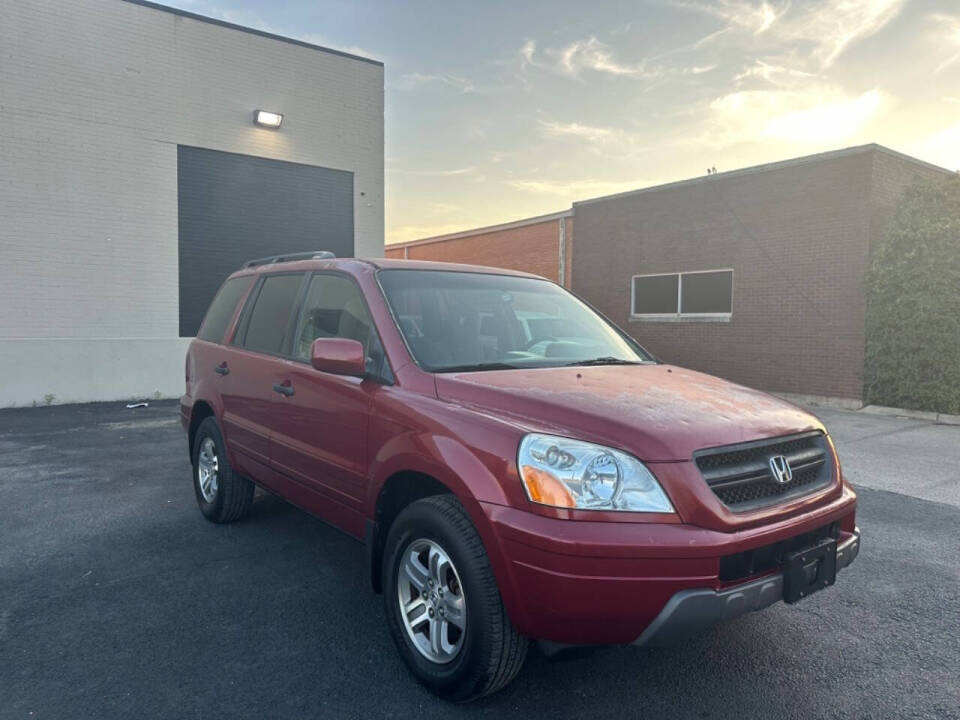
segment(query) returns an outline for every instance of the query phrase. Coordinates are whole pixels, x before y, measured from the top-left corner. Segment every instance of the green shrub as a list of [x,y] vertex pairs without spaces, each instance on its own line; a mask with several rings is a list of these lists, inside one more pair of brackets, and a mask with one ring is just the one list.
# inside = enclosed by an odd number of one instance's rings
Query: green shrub
[[960,175],[942,181],[918,181],[906,191],[882,240],[872,249],[867,278],[867,303],[865,397],[868,403],[960,414]]

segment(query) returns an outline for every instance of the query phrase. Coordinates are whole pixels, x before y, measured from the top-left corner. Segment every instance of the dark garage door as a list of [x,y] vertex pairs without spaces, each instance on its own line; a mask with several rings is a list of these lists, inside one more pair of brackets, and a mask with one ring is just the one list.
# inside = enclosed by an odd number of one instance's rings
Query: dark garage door
[[206,309],[222,281],[248,259],[291,252],[327,249],[344,258],[354,255],[353,200],[353,176],[351,172],[191,147],[178,146],[179,251],[179,326],[181,338],[196,335]]

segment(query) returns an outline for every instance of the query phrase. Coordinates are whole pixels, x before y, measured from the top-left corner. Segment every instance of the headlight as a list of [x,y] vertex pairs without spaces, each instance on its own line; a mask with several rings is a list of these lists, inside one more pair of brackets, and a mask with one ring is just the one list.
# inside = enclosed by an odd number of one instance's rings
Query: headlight
[[636,458],[612,448],[562,437],[542,434],[527,434],[521,442],[518,455],[518,470],[529,499],[536,503],[557,507],[595,510],[672,513],[674,509],[653,474]]

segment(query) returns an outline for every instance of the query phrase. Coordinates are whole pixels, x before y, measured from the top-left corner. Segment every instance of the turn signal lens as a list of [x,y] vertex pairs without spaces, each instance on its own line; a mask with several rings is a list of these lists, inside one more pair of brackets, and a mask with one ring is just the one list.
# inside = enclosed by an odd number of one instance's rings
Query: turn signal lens
[[575,507],[576,503],[572,495],[562,482],[546,471],[526,465],[521,467],[521,476],[528,492],[529,497],[535,502],[556,507]]

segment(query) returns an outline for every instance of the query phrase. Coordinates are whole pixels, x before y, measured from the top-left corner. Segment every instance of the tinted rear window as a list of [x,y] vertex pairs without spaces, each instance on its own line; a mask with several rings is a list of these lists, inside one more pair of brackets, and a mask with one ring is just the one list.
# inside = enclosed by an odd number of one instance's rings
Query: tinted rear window
[[265,278],[251,313],[244,340],[244,346],[250,350],[275,354],[283,353],[284,340],[290,323],[291,315],[304,275],[299,273],[269,276]]
[[224,335],[236,309],[238,302],[252,283],[253,276],[242,276],[226,280],[214,298],[207,312],[197,337],[210,342],[221,343]]

